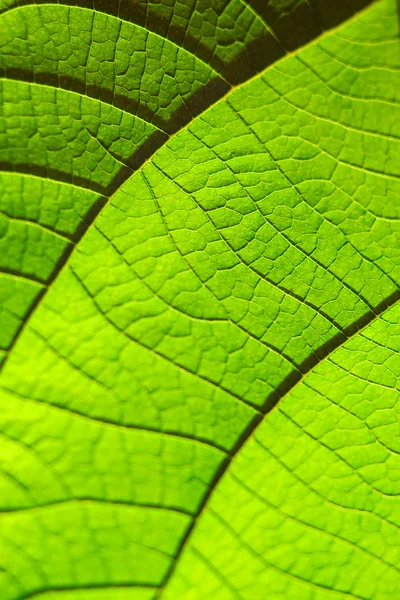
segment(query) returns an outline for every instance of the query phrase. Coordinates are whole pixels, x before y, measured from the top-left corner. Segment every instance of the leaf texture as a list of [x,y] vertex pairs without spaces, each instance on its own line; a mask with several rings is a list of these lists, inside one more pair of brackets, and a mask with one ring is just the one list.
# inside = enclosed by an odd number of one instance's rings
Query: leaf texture
[[399,481],[397,476],[399,460],[398,417],[399,375],[399,346],[397,342],[400,313],[398,304],[388,310],[323,360],[296,385],[266,418],[233,461],[209,502],[164,594],[165,598],[334,598],[395,598],[399,587],[398,508]]
[[366,8],[362,3],[276,2],[160,3],[127,1],[118,3],[73,4],[0,2],[2,122],[0,132],[0,293],[2,353],[0,431],[0,590],[2,599],[168,600],[183,599],[394,600],[398,589],[398,424],[400,236],[400,54],[396,0],[382,0]]

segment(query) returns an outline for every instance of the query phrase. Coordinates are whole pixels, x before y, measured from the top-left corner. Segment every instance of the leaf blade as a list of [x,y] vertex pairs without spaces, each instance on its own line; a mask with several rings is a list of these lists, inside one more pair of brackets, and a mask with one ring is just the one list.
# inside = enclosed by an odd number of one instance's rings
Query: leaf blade
[[[170,525],[173,545],[147,583],[144,578],[155,555],[151,552],[138,562],[131,541],[125,542],[135,569],[127,574],[120,566],[114,517],[124,510],[94,509],[89,528],[96,538],[93,549],[105,551],[115,585],[162,585],[191,528],[192,516],[199,514],[229,461],[271,403],[330,350],[383,310],[385,301],[397,301],[397,260],[389,240],[396,236],[396,162],[369,164],[364,189],[374,189],[375,198],[372,212],[359,196],[351,206],[351,224],[360,215],[354,207],[360,201],[363,226],[354,238],[323,202],[316,210],[311,200],[323,198],[327,187],[292,180],[293,162],[314,160],[312,135],[307,133],[299,146],[281,144],[271,133],[269,107],[275,105],[273,83],[291,100],[278,104],[281,121],[300,118],[305,128],[328,115],[304,114],[304,103],[284,90],[295,59],[289,58],[225,99],[176,135],[119,190],[89,229],[19,337],[1,376],[3,402],[18,419],[4,415],[4,427],[11,436],[2,485],[8,489],[6,502],[14,502],[16,510],[33,505],[56,500],[99,503],[101,494],[111,503],[126,502],[138,508],[135,514],[162,514],[154,528],[158,556],[165,551],[162,525],[167,510],[180,512],[181,526]],[[88,562],[85,527],[63,554],[83,553],[82,571],[75,575],[59,569],[52,554],[34,542],[28,552],[43,557],[47,572],[31,574],[30,558],[9,565],[9,573],[18,572],[17,580],[29,582],[28,597],[52,589],[96,587],[106,585],[105,574]],[[79,438],[81,451],[71,457],[35,428],[42,414],[43,428],[48,420]],[[42,464],[32,463],[32,476],[40,468],[50,483],[37,491],[26,470],[17,468],[13,457],[22,438],[25,452],[36,451]],[[250,266],[269,250],[283,256],[289,247],[292,262],[286,267],[284,282],[269,267],[258,273]],[[266,215],[270,219],[262,247],[240,256],[243,231],[266,226]],[[268,197],[263,177],[272,175],[272,203],[259,206],[252,166],[260,164],[261,194]],[[217,587],[220,598],[238,597],[235,577],[224,577]],[[384,190],[376,181],[384,181],[392,202],[382,221],[376,196]],[[361,169],[355,155],[339,166],[355,182]],[[144,477],[136,464],[132,474],[120,470],[135,451],[146,466]],[[330,165],[337,157],[324,141],[325,124],[314,128]],[[382,135],[396,157],[396,134],[384,129],[390,121],[381,120]],[[301,52],[318,72],[321,56],[310,47]],[[286,210],[275,213],[275,208],[293,209],[293,200],[303,208],[289,227]],[[374,230],[374,246],[385,258],[375,261],[364,243]],[[101,521],[105,510],[110,517],[111,538],[103,537]],[[208,585],[221,580],[220,567],[210,566]],[[335,239],[333,262],[326,255],[325,239]],[[393,2],[383,2],[378,10],[388,11],[394,32]],[[6,584],[10,600],[20,596],[11,577]],[[195,584],[188,594],[202,594],[207,580]],[[95,471],[88,477],[79,460],[82,456]],[[378,14],[371,11],[358,18],[371,24]],[[66,527],[81,515],[67,509]],[[318,278],[325,282],[319,294],[313,286]],[[46,517],[44,526],[50,533],[54,519]],[[8,543],[15,529],[12,524],[5,534]],[[326,286],[335,289],[331,297],[324,295]],[[359,32],[354,22],[343,30]],[[259,308],[252,312],[255,289]],[[197,557],[205,556],[205,550],[196,548]],[[298,344],[292,342],[303,335],[307,340]],[[326,177],[322,163],[315,168]],[[351,303],[351,314],[346,314],[345,304]],[[302,270],[296,255],[307,264]],[[374,43],[381,44],[379,29]],[[386,228],[387,214],[393,230]],[[339,585],[337,595],[347,594]],[[378,63],[380,54],[370,51]],[[345,294],[340,302],[334,294]],[[122,527],[129,538],[131,529]],[[390,104],[382,97],[382,107]]]

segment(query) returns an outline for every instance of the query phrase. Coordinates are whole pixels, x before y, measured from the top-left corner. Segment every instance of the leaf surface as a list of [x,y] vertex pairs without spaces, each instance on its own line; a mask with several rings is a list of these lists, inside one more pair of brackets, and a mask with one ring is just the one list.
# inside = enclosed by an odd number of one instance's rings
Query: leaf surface
[[390,600],[398,590],[397,404],[400,255],[399,49],[396,1],[382,0],[340,23],[363,6],[339,5],[335,11],[316,2],[222,3],[212,12],[207,2],[186,7],[134,2],[95,7],[3,2],[0,66],[4,119],[1,131],[0,261],[1,343],[3,350],[0,425],[2,441],[0,489],[1,589],[4,600],[74,598],[123,600],[230,598]]
[[323,360],[294,387],[267,417],[237,455],[212,495],[165,591],[164,598],[311,598],[322,599],[371,598],[378,599],[395,598],[399,585],[399,512],[398,507],[399,481],[397,476],[399,461],[398,410],[400,360],[398,338],[400,312],[398,304],[388,310]]

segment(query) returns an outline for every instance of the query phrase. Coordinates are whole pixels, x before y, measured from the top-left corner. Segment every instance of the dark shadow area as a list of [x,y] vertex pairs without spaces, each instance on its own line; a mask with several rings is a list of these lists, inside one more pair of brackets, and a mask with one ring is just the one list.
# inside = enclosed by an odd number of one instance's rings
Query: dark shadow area
[[377,0],[349,0],[345,1],[339,0],[309,0],[314,10],[319,23],[320,23],[323,30],[328,30],[333,27],[337,26],[342,22],[350,18],[356,13],[376,1]]
[[275,9],[271,0],[250,0],[248,2],[261,17],[272,29],[282,45],[288,51],[292,51],[313,40],[323,32],[335,27],[355,14],[373,2],[375,0],[301,0],[292,0],[288,3],[285,12],[279,12]]
[[259,39],[250,41],[246,46],[230,63],[225,65],[221,71],[222,76],[232,85],[239,85],[265,69],[267,66],[272,64],[285,56],[285,50],[275,37],[270,33],[266,31]]
[[[89,227],[93,222],[107,202],[108,199],[104,196],[100,196],[94,203],[85,215],[74,232],[72,238],[73,243],[76,244],[83,236]],[[57,272],[53,272],[51,279],[54,280]],[[65,263],[68,257],[68,256],[63,259]],[[70,248],[70,253],[72,250]]]
[[[399,34],[400,34],[400,0],[397,0],[397,10],[398,16],[399,30]],[[399,39],[400,39],[400,35],[399,35]]]
[[[279,12],[274,8],[272,0],[249,0],[249,5],[251,5],[255,11],[271,28],[282,45],[287,51],[291,51],[305,44],[319,35],[323,31],[310,4],[304,0],[298,4],[298,0],[292,0],[285,12]],[[341,0],[335,0],[340,4]]]
[[198,116],[214,104],[226,94],[231,88],[225,81],[219,78],[215,78],[200,88],[177,109],[166,123],[164,130],[171,135],[178,132],[181,128],[190,123],[194,118]]

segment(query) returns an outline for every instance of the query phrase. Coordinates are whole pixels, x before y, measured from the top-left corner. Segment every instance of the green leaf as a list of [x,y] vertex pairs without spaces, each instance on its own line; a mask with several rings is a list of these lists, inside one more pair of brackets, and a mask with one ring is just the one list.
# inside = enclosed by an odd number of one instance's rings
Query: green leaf
[[399,584],[399,452],[399,343],[400,307],[397,303],[324,359],[295,386],[267,417],[231,463],[208,503],[165,591],[164,598],[318,598],[396,598]]
[[0,431],[0,595],[2,599],[173,600],[262,600],[394,600],[399,589],[398,426],[400,235],[400,55],[396,1],[326,3],[309,1],[159,3],[133,1],[65,4],[14,2],[0,2],[2,118],[0,132],[0,347],[2,351]]

